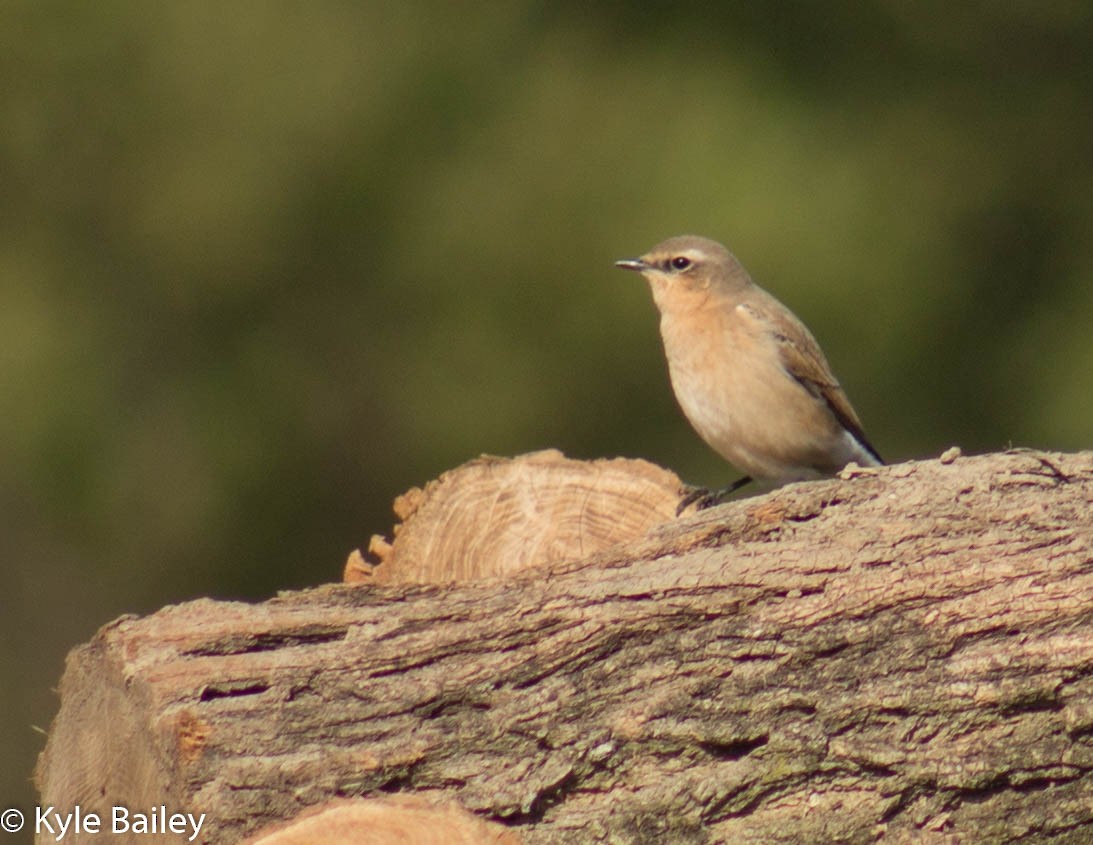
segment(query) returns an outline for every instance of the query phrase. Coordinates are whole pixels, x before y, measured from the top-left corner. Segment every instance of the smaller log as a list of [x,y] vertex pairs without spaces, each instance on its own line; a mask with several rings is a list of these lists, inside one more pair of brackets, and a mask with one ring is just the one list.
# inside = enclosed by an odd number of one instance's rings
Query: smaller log
[[534,565],[585,558],[616,545],[642,538],[654,527],[675,518],[683,486],[677,474],[642,460],[624,459],[585,461],[570,460],[557,450],[546,450],[508,459],[486,455],[459,466],[421,488],[413,488],[395,499],[394,510],[401,523],[394,527],[393,542],[374,534],[366,553],[353,551],[344,568],[344,582],[394,584],[459,582],[493,576],[505,576]]
[[482,820],[461,809],[452,801],[434,802],[419,796],[395,795],[376,799],[339,800],[306,810],[290,822],[274,825],[245,841],[244,845],[377,845],[520,845],[522,839],[518,834],[498,824]]

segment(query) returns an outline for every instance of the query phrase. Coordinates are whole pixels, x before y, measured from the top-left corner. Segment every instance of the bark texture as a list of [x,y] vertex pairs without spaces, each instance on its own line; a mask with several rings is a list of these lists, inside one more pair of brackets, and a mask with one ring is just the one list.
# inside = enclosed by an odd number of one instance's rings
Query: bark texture
[[667,522],[636,541],[499,578],[447,585],[327,586],[251,605],[203,600],[113,622],[70,655],[61,685],[62,706],[36,773],[44,803],[107,808],[114,804],[208,813],[201,842],[231,842],[328,800],[404,793],[446,797],[486,820],[504,823],[526,843],[1090,842],[1093,833],[1093,456],[1016,452],[847,472],[847,478],[796,485]]

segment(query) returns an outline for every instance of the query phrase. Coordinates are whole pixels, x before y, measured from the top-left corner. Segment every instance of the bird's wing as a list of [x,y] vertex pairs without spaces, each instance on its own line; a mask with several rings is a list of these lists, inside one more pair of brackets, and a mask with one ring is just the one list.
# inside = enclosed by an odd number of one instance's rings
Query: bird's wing
[[[781,364],[785,371],[814,396],[824,402],[842,426],[879,462],[883,461],[864,433],[861,423],[811,332],[787,310],[781,308],[776,311],[741,305],[750,317],[762,325],[766,333],[774,340]],[[779,314],[779,320],[771,320],[763,311]]]

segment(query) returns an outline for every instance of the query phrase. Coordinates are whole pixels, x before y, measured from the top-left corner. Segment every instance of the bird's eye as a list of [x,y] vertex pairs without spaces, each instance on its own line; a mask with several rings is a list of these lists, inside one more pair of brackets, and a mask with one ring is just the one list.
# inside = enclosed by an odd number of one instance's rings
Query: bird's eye
[[690,259],[684,256],[677,256],[672,258],[670,262],[671,266],[676,270],[683,271],[690,267],[692,263]]

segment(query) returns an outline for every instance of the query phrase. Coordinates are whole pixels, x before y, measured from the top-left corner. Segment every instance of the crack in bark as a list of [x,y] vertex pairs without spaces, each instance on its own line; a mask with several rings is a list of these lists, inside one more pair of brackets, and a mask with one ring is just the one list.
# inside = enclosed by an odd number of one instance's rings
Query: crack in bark
[[270,689],[270,684],[262,681],[241,681],[227,684],[208,685],[203,689],[199,697],[200,702],[206,702],[224,698],[259,695],[266,692]]
[[181,657],[209,657],[239,655],[302,646],[321,645],[344,640],[348,632],[348,626],[342,626],[327,628],[319,626],[261,633],[248,633],[205,642],[179,652]]

